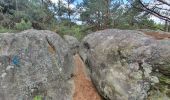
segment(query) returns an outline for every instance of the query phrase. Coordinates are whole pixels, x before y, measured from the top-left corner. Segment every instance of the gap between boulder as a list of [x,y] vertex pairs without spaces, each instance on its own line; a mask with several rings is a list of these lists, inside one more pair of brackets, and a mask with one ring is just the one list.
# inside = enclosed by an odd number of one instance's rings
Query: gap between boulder
[[90,78],[87,77],[85,69],[85,65],[78,54],[74,56],[75,66],[74,75],[74,79],[73,77],[75,84],[75,91],[73,96],[73,100],[102,100],[96,89],[92,83],[90,79]]

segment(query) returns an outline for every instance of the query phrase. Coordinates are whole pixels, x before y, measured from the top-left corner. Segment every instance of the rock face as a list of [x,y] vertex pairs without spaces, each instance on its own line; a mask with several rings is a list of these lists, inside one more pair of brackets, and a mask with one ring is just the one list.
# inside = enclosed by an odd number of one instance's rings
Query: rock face
[[67,43],[68,43],[69,47],[72,51],[72,54],[74,54],[78,53],[80,43],[79,42],[75,37],[67,35],[64,35],[64,38]]
[[72,100],[74,83],[73,82],[72,75],[74,68],[73,58],[70,53],[70,50],[66,42],[64,42],[60,36],[54,33],[49,31],[44,31],[29,30],[16,34],[12,33],[8,33],[0,34],[0,100]]
[[80,54],[87,66],[90,71],[91,78],[97,89],[104,98],[108,100],[144,100],[148,99],[153,100],[170,100],[170,80],[170,50],[169,40],[163,40],[159,41],[155,40],[151,37],[143,34],[142,32],[137,31],[123,30],[109,29],[107,30],[99,31],[88,35],[82,40]]

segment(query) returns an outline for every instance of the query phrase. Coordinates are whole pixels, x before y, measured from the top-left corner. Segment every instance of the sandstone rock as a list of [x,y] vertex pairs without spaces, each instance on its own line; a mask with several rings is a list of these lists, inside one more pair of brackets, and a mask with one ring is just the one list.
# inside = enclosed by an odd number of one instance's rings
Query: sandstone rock
[[[159,41],[155,40],[151,37],[146,35],[141,32],[137,31],[123,30],[111,29],[100,31],[88,35],[84,38],[81,44],[80,54],[87,66],[90,71],[90,75],[93,82],[100,93],[105,99],[110,100],[144,100],[154,97],[154,92],[155,92],[153,87],[157,87],[157,89],[163,96],[159,100],[166,100],[163,98],[168,98],[169,92],[163,92],[159,91],[161,87],[165,88],[168,85],[164,85],[160,79],[164,76],[166,76],[165,80],[169,79],[168,75],[169,76],[170,48],[168,45],[165,45]],[[163,41],[167,44],[169,42]],[[155,99],[150,99],[153,100]]]
[[73,59],[70,53],[70,49],[68,47],[67,43],[58,35],[52,32],[48,31],[27,30],[20,33],[8,33],[0,34],[0,90],[0,100],[32,100],[36,98],[40,98],[42,100],[72,100],[73,90],[73,85],[74,87],[72,76],[74,66]]
[[64,35],[64,38],[66,42],[67,42],[69,46],[72,51],[72,54],[74,54],[78,53],[78,51],[80,43],[79,42],[75,37],[67,35]]

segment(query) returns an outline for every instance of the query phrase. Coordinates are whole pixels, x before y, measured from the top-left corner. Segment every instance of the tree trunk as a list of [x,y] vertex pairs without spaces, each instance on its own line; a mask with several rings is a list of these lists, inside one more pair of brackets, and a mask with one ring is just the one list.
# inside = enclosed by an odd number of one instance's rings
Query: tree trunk
[[18,11],[18,0],[15,0],[16,6],[16,11]]
[[96,27],[97,27],[97,30],[100,30],[101,28],[101,21],[100,23],[101,19],[100,21],[101,16],[100,15],[100,11],[97,11],[97,18],[98,16],[97,20],[98,19]]
[[58,3],[58,12],[59,20],[61,20],[61,15],[62,17],[61,12],[61,0],[59,0]]
[[168,32],[170,32],[170,21],[168,24]]
[[41,4],[42,9],[44,5],[44,2],[45,1],[41,0],[42,6]]
[[104,21],[105,25],[105,28],[109,28],[110,26],[110,5],[111,1],[109,0],[104,0],[105,4],[105,10],[106,8],[105,17],[105,23]]
[[71,16],[70,9],[71,11],[70,6],[70,0],[68,0],[68,6],[67,4],[68,8],[68,14],[69,26],[71,29]]
[[169,28],[168,22],[166,19],[165,24],[164,31],[168,32],[168,26]]

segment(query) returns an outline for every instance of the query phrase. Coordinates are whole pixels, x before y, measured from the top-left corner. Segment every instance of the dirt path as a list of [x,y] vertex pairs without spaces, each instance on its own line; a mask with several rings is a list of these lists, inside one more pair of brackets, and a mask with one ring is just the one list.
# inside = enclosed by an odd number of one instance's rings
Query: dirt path
[[85,66],[80,57],[78,56],[80,55],[75,55],[74,58],[76,66],[75,71],[74,81],[75,83],[75,92],[73,98],[73,100],[101,100],[100,96],[99,95],[94,87],[92,83],[87,77],[85,73]]
[[158,40],[160,40],[168,38],[170,39],[170,34],[164,33],[160,34],[162,33],[156,32],[143,32],[147,35],[149,35],[153,37]]

